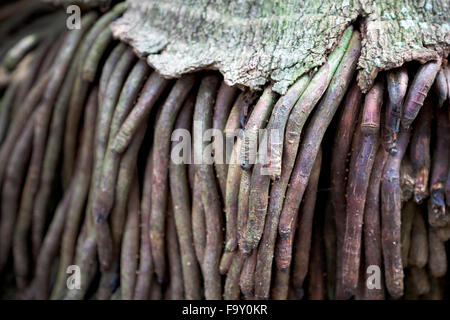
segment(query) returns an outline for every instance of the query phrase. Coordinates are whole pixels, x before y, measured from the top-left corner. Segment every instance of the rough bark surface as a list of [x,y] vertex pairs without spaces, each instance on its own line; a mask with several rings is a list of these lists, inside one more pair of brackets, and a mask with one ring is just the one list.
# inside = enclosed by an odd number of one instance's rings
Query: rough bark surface
[[185,73],[204,68],[221,70],[228,85],[236,85],[259,89],[271,79],[274,83],[273,91],[284,94],[289,86],[302,75],[323,64],[328,54],[337,44],[346,27],[359,18],[363,35],[362,52],[359,63],[358,83],[364,92],[369,89],[379,71],[397,67],[408,61],[415,60],[422,62],[438,59],[448,54],[450,46],[450,6],[447,0],[400,0],[396,1],[384,0],[288,0],[284,1],[270,0],[164,0],[127,0],[128,8],[124,16],[112,25],[114,35],[127,42],[165,77],[178,77]]

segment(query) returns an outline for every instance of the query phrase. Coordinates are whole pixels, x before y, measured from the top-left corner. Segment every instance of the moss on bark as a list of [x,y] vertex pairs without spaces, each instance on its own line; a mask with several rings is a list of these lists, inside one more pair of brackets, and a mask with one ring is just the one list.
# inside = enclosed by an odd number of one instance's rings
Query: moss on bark
[[[416,60],[422,63],[446,57],[450,50],[450,6],[447,0],[321,0],[223,0],[219,1],[201,0],[127,0],[128,9],[124,16],[114,23],[112,27],[115,36],[128,43],[165,77],[172,78],[198,69],[219,69],[228,84],[260,89],[270,81],[274,82],[273,91],[283,94],[301,76],[322,65],[337,44],[347,26],[358,20],[362,35],[362,52],[358,64],[359,72],[358,83],[363,92],[367,92],[379,72],[397,67],[408,61]],[[60,4],[106,5],[110,0],[45,0]]]

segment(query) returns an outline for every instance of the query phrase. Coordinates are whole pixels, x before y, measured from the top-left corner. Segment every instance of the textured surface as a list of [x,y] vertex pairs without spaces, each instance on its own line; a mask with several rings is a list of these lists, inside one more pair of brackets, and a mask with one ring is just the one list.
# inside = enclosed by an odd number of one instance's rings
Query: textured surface
[[359,84],[361,88],[366,89],[371,85],[377,74],[381,70],[389,69],[400,66],[407,61],[417,60],[423,63],[429,60],[433,60],[448,56],[450,45],[450,2],[446,0],[419,0],[409,1],[403,0],[399,1],[377,0],[376,6],[372,5],[371,12],[364,20],[362,31],[363,35],[363,48],[359,63],[359,67],[363,70],[359,75]]
[[329,52],[333,49],[346,27],[358,18],[361,23],[363,36],[363,47],[359,65],[359,84],[364,91],[368,89],[379,70],[392,68],[410,60],[426,61],[448,54],[450,40],[449,5],[447,0],[410,1],[402,0],[398,1],[380,0],[376,1],[328,0],[313,0],[309,1],[293,0],[278,1],[274,0],[128,0],[128,9],[124,16],[112,25],[114,35],[131,44],[141,56],[147,57],[148,62],[167,77],[177,77],[184,73],[204,68],[219,69],[229,84],[260,88],[270,79],[274,81],[274,90],[282,94],[299,76],[323,64]]

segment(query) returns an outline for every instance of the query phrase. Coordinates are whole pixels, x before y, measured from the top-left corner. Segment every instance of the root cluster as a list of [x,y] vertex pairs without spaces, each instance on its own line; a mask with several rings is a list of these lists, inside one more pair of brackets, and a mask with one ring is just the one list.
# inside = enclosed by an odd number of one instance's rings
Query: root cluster
[[[23,19],[9,19],[0,6],[0,33],[5,39],[0,48],[0,296],[11,299],[382,299],[444,299],[448,285],[446,241],[450,240],[450,69],[446,60],[412,63],[379,74],[369,93],[363,95],[356,83],[357,63],[361,49],[361,34],[350,25],[324,65],[298,79],[282,97],[277,95],[269,84],[262,92],[251,92],[227,86],[217,71],[189,73],[178,79],[164,79],[135,54],[131,47],[114,39],[108,25],[126,10],[123,2],[104,12],[83,12],[80,29],[67,31],[60,12],[23,1]],[[17,20],[48,28],[21,28]],[[78,290],[68,284],[79,281]],[[213,128],[210,137],[203,134]]]

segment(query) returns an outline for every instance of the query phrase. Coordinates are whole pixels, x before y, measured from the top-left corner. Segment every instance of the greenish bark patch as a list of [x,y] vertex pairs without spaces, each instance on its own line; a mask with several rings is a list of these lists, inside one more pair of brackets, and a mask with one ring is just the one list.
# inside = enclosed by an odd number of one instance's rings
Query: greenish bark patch
[[124,16],[112,25],[114,35],[127,42],[165,77],[178,77],[185,73],[207,68],[220,70],[228,84],[260,89],[269,81],[274,81],[273,91],[283,94],[292,83],[302,75],[322,65],[327,58],[329,52],[336,46],[346,27],[360,17],[363,38],[358,77],[359,84],[363,91],[368,91],[379,71],[397,67],[408,61],[417,60],[423,62],[448,56],[450,44],[450,8],[447,0],[409,1],[369,0],[287,0],[283,1],[269,0],[128,0],[128,8]]

